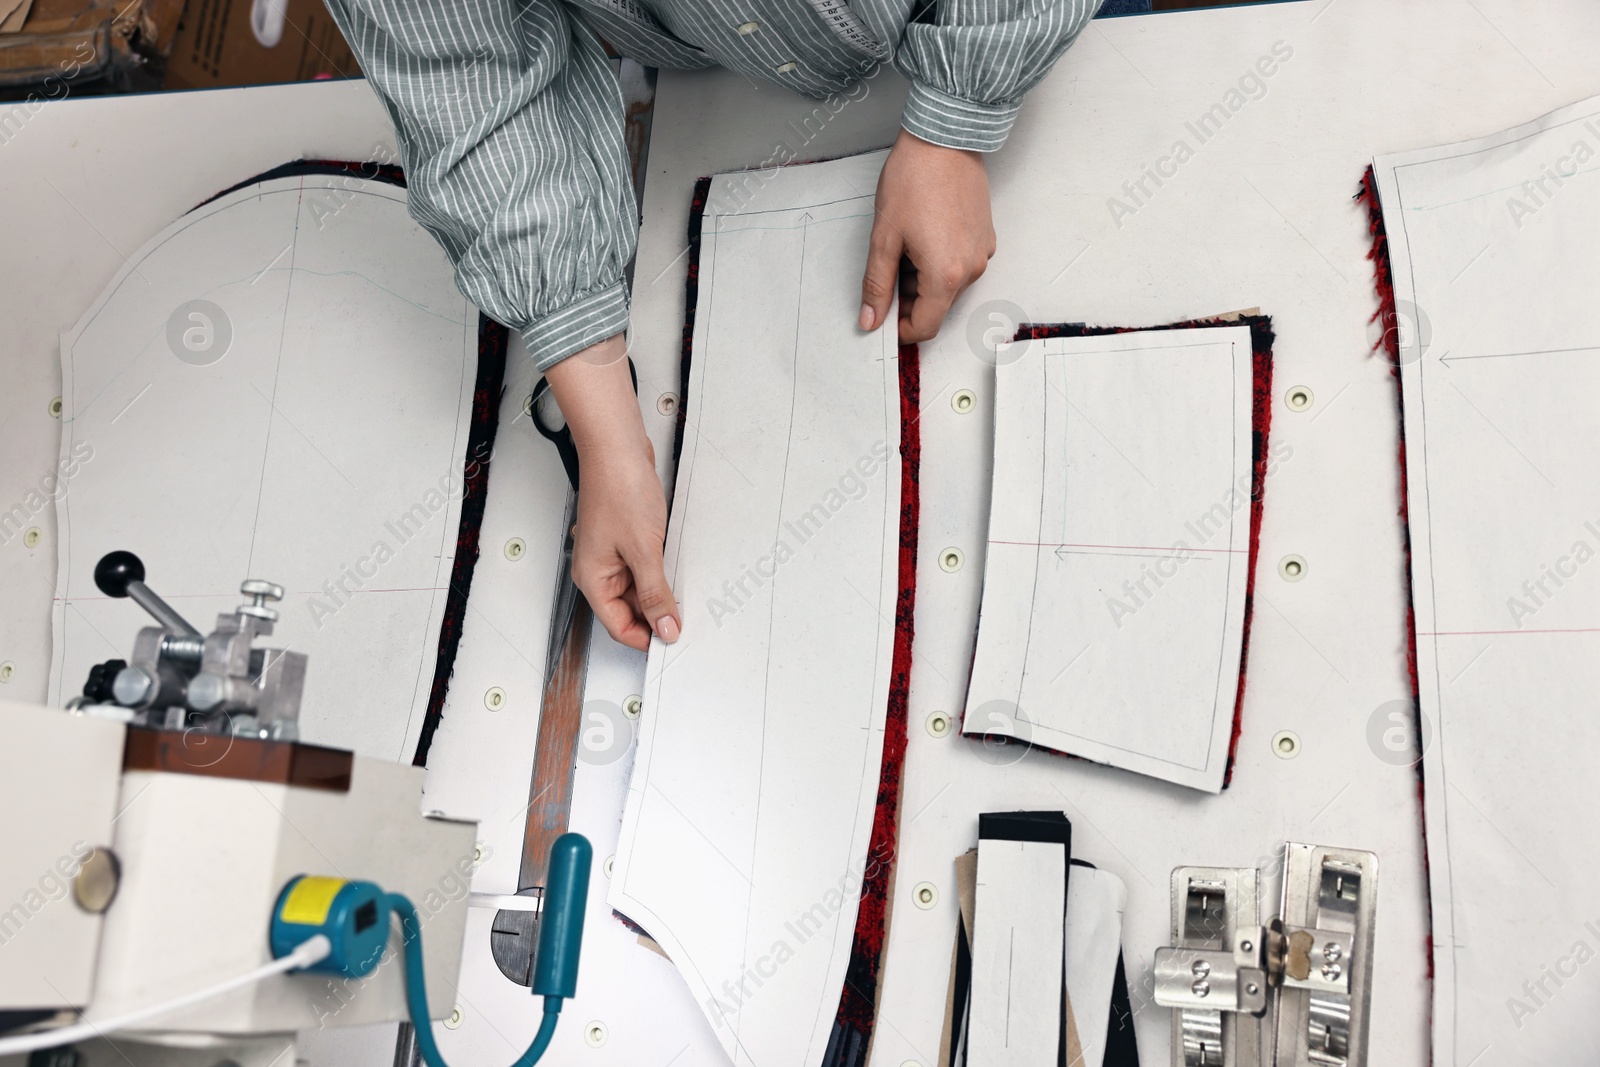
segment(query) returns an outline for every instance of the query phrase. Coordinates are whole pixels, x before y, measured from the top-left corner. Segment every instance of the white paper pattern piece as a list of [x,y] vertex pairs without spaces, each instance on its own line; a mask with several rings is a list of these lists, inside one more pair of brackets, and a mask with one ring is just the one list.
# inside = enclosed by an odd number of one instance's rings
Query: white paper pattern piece
[[1222,788],[1238,686],[1249,556],[1253,360],[1248,326],[1170,330],[1027,341],[1001,347],[997,372],[994,478],[979,631],[963,726],[965,733],[1004,735],[1214,793]]
[[666,546],[666,567],[684,616],[683,637],[674,646],[652,643],[639,742],[608,903],[649,931],[675,963],[734,1064],[805,1067],[820,1062],[839,1004],[864,870],[889,859],[869,857],[892,659],[900,492],[898,357],[892,329],[863,335],[855,326],[880,153],[769,173],[717,176],[705,209],[685,432]]
[[449,261],[408,214],[404,189],[344,175],[278,178],[237,190],[184,216],[138,251],[62,342],[63,392],[62,462],[74,471],[58,505],[60,535],[51,703],[76,693],[92,663],[129,653],[137,628],[153,624],[131,601],[106,599],[93,584],[94,563],[108,550],[129,549],[143,558],[149,584],[204,633],[241,601],[238,583],[250,576],[276,581],[287,589],[275,633],[261,644],[310,654],[300,721],[304,740],[409,762],[422,728],[458,533],[464,457],[477,361],[478,313],[455,289]]
[[967,1037],[967,1067],[1054,1067],[1062,1047],[1062,1026],[1065,925],[1068,920],[1067,846],[1061,842],[1027,841],[985,838],[979,840],[974,910],[970,1008]]
[[[1592,961],[1600,949],[1600,864],[1592,844],[1600,835],[1594,785],[1600,738],[1593,700],[1600,684],[1600,484],[1594,457],[1600,450],[1600,301],[1600,98],[1476,141],[1390,156],[1375,161],[1399,315],[1409,522],[1434,955],[1433,1048],[1439,1065],[1558,1063],[1600,1043]],[[1391,721],[1374,721],[1375,752],[1403,766],[1415,759],[1406,703],[1396,700]]]
[[1126,902],[1126,889],[1121,879],[1111,872],[1076,864],[1071,868],[1067,896],[1065,942],[1065,965],[1066,983],[1085,1065],[1103,1064],[1117,967],[1122,951],[1122,918]]

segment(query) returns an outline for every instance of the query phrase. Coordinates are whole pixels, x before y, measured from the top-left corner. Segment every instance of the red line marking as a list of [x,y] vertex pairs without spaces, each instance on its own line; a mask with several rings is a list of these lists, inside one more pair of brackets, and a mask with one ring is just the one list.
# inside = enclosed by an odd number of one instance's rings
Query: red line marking
[[1498,630],[1419,632],[1418,636],[1482,636],[1507,635],[1600,633],[1600,627],[1592,628],[1546,629]]
[[1070,548],[1092,548],[1146,551],[1172,553],[1183,551],[1225,554],[1249,554],[1247,550],[1195,548],[1172,546],[1123,545],[1109,544],[1027,542],[990,539],[988,543],[1029,547]]

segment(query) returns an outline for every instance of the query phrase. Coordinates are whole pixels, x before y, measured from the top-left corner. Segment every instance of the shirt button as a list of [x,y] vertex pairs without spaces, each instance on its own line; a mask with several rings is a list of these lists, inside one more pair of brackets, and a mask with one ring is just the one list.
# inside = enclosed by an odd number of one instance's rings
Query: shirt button
[[793,61],[781,64],[775,68],[775,72],[779,74],[786,74],[798,69],[798,63]]
[[741,35],[747,36],[756,33],[760,28],[760,24],[755,21],[748,21],[736,27],[737,32]]

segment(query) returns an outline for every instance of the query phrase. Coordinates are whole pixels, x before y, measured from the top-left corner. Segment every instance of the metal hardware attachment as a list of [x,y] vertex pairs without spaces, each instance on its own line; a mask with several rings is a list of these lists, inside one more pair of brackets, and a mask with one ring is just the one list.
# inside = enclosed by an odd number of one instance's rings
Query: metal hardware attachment
[[1281,924],[1288,945],[1282,988],[1278,995],[1276,1037],[1277,1067],[1365,1067],[1370,1010],[1378,869],[1376,855],[1371,852],[1289,843],[1286,848]]
[[1254,1018],[1267,1010],[1265,950],[1258,910],[1258,873],[1252,868],[1182,867],[1172,873],[1172,947],[1155,950],[1155,1000],[1172,1009],[1173,1067],[1258,1067],[1262,1031]]
[[108,596],[133,598],[161,625],[139,629],[130,658],[99,664],[91,673],[78,709],[109,702],[134,711],[136,723],[159,728],[187,729],[294,740],[298,733],[298,716],[307,663],[306,654],[254,646],[254,639],[270,635],[279,612],[268,604],[283,599],[284,587],[258,578],[244,581],[239,590],[251,600],[230,613],[218,614],[215,631],[204,636],[144,583],[144,565],[132,552],[111,552],[98,563],[95,582]]
[[1172,946],[1155,952],[1155,1002],[1172,1008],[1172,1067],[1366,1067],[1378,861],[1371,852],[1289,843],[1284,847],[1282,915],[1264,927],[1259,920],[1259,871],[1251,868],[1178,867],[1172,881]]

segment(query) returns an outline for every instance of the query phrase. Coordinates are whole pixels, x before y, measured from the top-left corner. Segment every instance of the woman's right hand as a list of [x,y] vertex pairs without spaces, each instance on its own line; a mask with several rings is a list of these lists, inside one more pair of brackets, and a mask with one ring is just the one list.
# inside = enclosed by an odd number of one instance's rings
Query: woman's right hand
[[578,448],[581,484],[571,578],[613,640],[646,651],[652,632],[670,644],[682,632],[678,606],[664,575],[663,557],[667,512],[663,488],[656,471],[654,449],[646,434],[628,370],[624,337],[618,335],[551,366],[545,373]]

